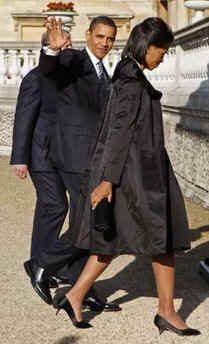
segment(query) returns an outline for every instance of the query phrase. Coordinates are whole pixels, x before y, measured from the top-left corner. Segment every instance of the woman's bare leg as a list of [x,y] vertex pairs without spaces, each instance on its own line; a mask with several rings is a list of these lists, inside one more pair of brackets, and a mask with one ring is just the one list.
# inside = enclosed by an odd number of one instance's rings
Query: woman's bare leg
[[159,300],[158,314],[164,318],[174,326],[180,329],[184,329],[188,327],[175,310],[174,301],[174,296],[175,274],[175,264],[173,255],[161,256],[153,259],[153,268]]
[[96,279],[97,279],[110,263],[114,257],[112,256],[103,256],[91,255],[88,260],[79,278],[73,287],[67,294],[66,296],[67,298],[70,302],[74,310],[77,321],[81,321],[82,319],[82,303],[85,296],[88,291],[93,284]]

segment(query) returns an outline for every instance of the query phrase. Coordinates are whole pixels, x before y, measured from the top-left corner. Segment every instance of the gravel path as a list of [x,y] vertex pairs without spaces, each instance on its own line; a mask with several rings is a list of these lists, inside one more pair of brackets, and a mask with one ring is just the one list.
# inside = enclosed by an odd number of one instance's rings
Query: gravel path
[[209,211],[186,200],[189,217],[193,249],[177,259],[176,298],[176,304],[180,312],[188,322],[188,324],[201,330],[202,336],[190,338],[180,337],[166,331],[160,336],[153,324],[153,320],[157,306],[157,300],[152,271],[149,261],[142,257],[124,256],[118,257],[95,284],[100,295],[119,302],[123,308],[122,312],[94,314],[89,312],[85,312],[85,318],[91,321],[93,328],[86,330],[75,329],[68,320],[66,315],[61,312],[56,318],[54,309],[46,305],[33,291],[23,269],[23,262],[28,258],[35,196],[32,184],[29,178],[23,181],[19,180],[15,177],[6,157],[0,157],[0,241],[1,263],[0,292],[1,296],[0,319],[0,344],[82,344],[86,343],[93,344],[155,344],[159,343],[166,344],[196,343],[203,344],[208,343],[209,331],[209,285],[198,273],[199,260],[209,255]]

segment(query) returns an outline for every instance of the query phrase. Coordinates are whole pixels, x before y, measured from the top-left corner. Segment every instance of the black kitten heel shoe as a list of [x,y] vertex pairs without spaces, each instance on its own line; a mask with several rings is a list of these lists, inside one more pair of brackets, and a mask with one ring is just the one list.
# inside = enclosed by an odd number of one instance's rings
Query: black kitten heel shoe
[[72,322],[75,327],[79,328],[83,328],[83,329],[92,327],[93,326],[88,323],[83,321],[77,321],[74,311],[70,303],[66,297],[65,296],[56,304],[57,305],[53,304],[55,308],[57,308],[56,316],[58,314],[61,309],[63,309],[68,315]]
[[171,324],[158,314],[157,314],[154,319],[154,323],[159,330],[160,335],[161,335],[163,331],[168,331],[173,332],[180,336],[193,336],[200,335],[201,333],[200,331],[192,328],[180,329],[177,328]]

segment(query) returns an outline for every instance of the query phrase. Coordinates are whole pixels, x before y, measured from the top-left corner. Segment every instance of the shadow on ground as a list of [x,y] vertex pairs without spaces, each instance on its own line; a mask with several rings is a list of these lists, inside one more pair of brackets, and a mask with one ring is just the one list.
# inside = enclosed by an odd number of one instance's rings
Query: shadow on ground
[[77,336],[71,336],[67,337],[64,337],[58,340],[55,340],[57,341],[52,344],[74,344],[78,342],[79,341],[79,337]]
[[[181,255],[176,256],[176,282],[175,299],[182,299],[182,302],[179,311],[182,317],[186,320],[190,315],[209,295],[209,285],[199,273],[199,264],[200,260],[209,257],[209,242],[205,242],[185,253]],[[150,259],[142,256],[137,256],[133,261],[111,278],[95,282],[95,287],[100,295],[102,292],[103,298],[108,298],[119,290],[124,290],[124,295],[113,301],[121,305],[141,297],[157,297],[151,263]],[[191,237],[192,241],[199,239],[204,232],[209,232],[209,225],[191,230]],[[85,319],[89,321],[97,315],[89,312],[85,314]]]

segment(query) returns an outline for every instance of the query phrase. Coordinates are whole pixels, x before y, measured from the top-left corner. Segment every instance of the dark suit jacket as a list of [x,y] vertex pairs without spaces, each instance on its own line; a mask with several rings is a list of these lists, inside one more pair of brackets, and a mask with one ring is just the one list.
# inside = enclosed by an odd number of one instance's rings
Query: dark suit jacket
[[57,56],[48,56],[42,53],[40,59],[40,69],[43,74],[56,78],[57,84],[57,120],[50,147],[50,157],[53,164],[60,169],[69,172],[77,172],[81,173],[86,169],[88,160],[88,154],[91,141],[100,116],[100,113],[106,101],[108,93],[108,85],[101,81],[98,77],[94,67],[85,49],[81,51],[70,49],[66,49]]
[[29,169],[36,171],[49,171],[54,170],[50,162],[47,158],[47,154],[51,132],[55,122],[55,115],[56,111],[55,107],[56,89],[55,82],[44,77],[41,75],[39,68],[35,68],[27,74],[23,79],[20,88],[17,101],[14,124],[13,135],[12,154],[10,164],[27,164]]

